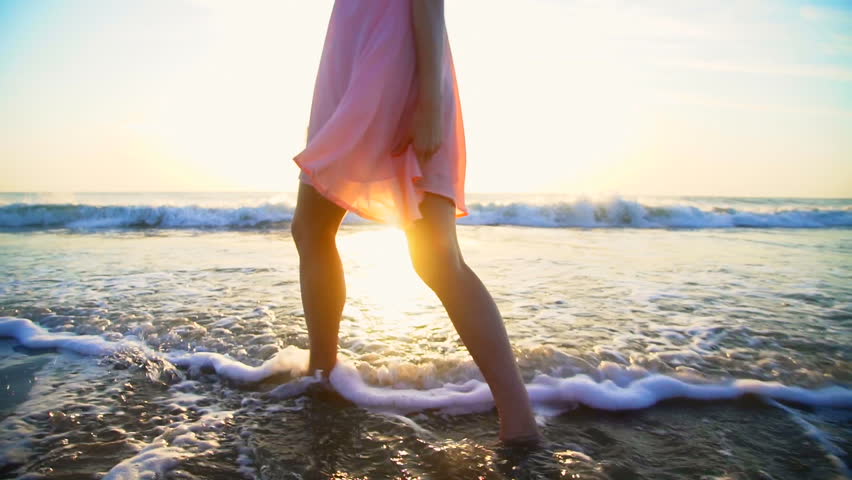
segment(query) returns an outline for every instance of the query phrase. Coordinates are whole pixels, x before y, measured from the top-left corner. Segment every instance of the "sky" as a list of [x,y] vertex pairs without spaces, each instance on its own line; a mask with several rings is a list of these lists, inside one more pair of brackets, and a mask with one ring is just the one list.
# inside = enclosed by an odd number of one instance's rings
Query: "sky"
[[[852,0],[688,0],[447,0],[446,19],[458,80],[466,131],[468,193],[517,192],[577,194],[852,197]],[[0,0],[0,191],[296,191],[298,171],[291,158],[304,148],[312,91],[332,2],[328,0]]]

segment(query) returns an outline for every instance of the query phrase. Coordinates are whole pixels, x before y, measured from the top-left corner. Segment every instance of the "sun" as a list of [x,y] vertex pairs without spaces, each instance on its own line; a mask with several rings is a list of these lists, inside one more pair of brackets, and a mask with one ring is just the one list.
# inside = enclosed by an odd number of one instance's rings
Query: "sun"
[[439,303],[433,292],[423,283],[414,270],[409,255],[405,233],[398,228],[390,227],[371,228],[362,230],[358,230],[338,237],[338,246],[344,266],[347,283],[347,296],[352,305],[360,308],[373,324],[375,328],[380,328],[384,325],[397,329],[407,326],[412,329],[419,320],[412,313],[425,303]]

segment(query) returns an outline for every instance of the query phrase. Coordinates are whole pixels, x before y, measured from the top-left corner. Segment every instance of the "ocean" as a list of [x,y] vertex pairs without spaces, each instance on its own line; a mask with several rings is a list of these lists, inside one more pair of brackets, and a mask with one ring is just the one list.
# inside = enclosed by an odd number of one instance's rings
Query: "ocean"
[[820,479],[849,478],[852,443],[852,199],[611,196],[598,198],[510,194],[469,195],[470,216],[459,220],[459,241],[466,260],[490,290],[502,313],[546,441],[538,448],[509,448],[497,442],[497,418],[489,392],[436,297],[413,273],[401,231],[348,215],[337,237],[347,279],[348,299],[341,324],[339,362],[331,377],[335,392],[323,391],[301,376],[307,361],[307,336],[299,291],[298,258],[288,229],[296,195],[271,193],[120,193],[54,194],[0,193],[0,390],[0,478],[47,479],[298,479],[302,478],[509,479]]

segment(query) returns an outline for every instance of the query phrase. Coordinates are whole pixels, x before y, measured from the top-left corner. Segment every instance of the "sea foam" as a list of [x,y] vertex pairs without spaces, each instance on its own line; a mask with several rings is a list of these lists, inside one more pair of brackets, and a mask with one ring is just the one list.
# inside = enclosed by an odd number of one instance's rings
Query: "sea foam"
[[[734,379],[719,383],[692,383],[667,375],[649,373],[642,378],[613,380],[596,380],[585,374],[577,374],[566,378],[538,375],[526,386],[533,404],[543,411],[561,411],[579,404],[602,410],[633,410],[646,408],[664,400],[680,398],[709,401],[731,399],[750,394],[787,402],[835,408],[852,408],[852,389],[841,386],[830,386],[819,389],[809,389],[772,382],[747,379]],[[493,399],[486,383],[473,378],[461,383],[448,383],[436,388],[422,390],[389,386],[380,387],[367,384],[354,366],[342,357],[330,375],[330,382],[341,395],[362,407],[406,413],[425,409],[441,409],[453,414],[486,410],[493,406]],[[259,366],[251,366],[217,353],[205,352],[173,352],[162,355],[176,365],[192,369],[210,368],[222,377],[237,383],[255,383],[275,375],[298,376],[306,370],[308,356],[305,350],[289,346]],[[91,335],[76,335],[65,333],[51,333],[27,319],[0,316],[0,336],[16,338],[22,345],[31,348],[54,348],[86,355],[108,355],[129,347],[138,342],[128,339],[115,342]],[[140,344],[136,350],[155,353]]]

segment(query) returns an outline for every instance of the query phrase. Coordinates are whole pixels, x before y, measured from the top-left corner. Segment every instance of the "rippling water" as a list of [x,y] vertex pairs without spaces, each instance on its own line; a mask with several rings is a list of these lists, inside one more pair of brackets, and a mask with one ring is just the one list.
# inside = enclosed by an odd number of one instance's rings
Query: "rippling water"
[[0,478],[137,478],[275,478],[756,478],[791,479],[848,477],[852,424],[852,239],[849,228],[714,228],[684,229],[608,228],[537,228],[518,226],[460,226],[459,235],[465,258],[490,289],[502,311],[547,441],[540,449],[507,449],[496,442],[497,420],[481,377],[435,297],[412,273],[401,232],[368,224],[344,225],[338,238],[348,283],[348,302],[341,327],[341,366],[332,379],[338,393],[325,392],[300,379],[308,340],[299,295],[297,255],[286,228],[241,230],[41,228],[0,233],[0,373]]

